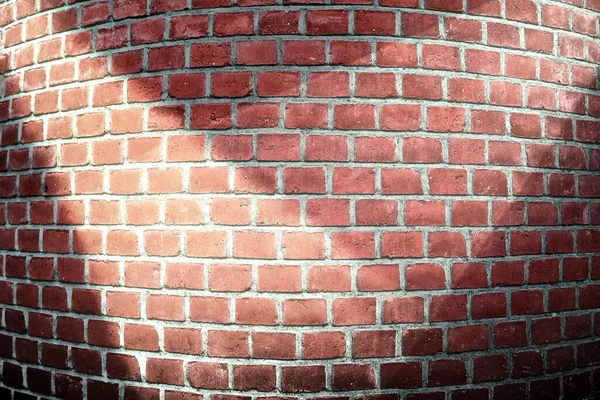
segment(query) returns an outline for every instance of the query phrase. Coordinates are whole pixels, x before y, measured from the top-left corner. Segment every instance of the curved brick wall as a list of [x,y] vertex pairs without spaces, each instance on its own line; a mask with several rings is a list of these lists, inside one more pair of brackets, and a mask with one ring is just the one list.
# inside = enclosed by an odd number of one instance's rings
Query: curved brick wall
[[598,0],[378,0],[236,0],[119,0],[105,1],[19,0],[0,3],[3,49],[0,55],[1,86],[0,211],[0,398],[217,400],[347,398],[364,400],[559,399],[582,399],[600,388],[600,232],[600,125]]

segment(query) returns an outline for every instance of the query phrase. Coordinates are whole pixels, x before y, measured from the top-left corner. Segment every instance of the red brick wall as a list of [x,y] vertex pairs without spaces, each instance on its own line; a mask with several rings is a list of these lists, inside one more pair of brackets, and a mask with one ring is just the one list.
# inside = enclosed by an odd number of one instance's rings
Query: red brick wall
[[0,3],[1,44],[0,155],[0,398],[15,398],[213,400],[346,398],[366,400],[473,399],[574,399],[600,389],[600,229],[600,125],[598,0],[236,0],[85,0],[19,0]]

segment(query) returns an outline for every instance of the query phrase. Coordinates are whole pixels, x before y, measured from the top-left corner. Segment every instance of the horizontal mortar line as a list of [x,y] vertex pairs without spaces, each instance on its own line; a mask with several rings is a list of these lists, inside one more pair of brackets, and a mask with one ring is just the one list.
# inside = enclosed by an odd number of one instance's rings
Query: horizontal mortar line
[[[350,34],[331,34],[313,35],[304,33],[286,34],[262,34],[257,31],[250,33],[225,36],[205,35],[193,38],[170,39],[165,28],[164,41],[152,43],[127,45],[123,47],[118,47],[111,49],[98,49],[97,52],[109,54],[125,49],[144,49],[158,47],[162,47],[176,43],[186,45],[197,42],[211,41],[228,42],[239,40],[272,40],[301,39],[326,41],[339,40],[353,42],[365,41],[374,44],[376,40],[389,41],[395,39],[402,39],[419,43],[428,43],[439,44],[439,42],[459,44],[464,47],[468,46],[496,49],[502,49],[515,52],[525,52],[553,58],[562,59],[561,57],[553,54],[557,47],[553,45],[553,53],[543,52],[524,48],[498,45],[483,43],[483,37],[481,42],[461,41],[445,38],[445,31],[441,31],[438,38],[432,37],[397,34],[393,35],[361,34],[354,35]],[[65,31],[52,33],[13,45],[5,48],[7,50],[13,50],[44,42],[53,39],[66,37],[71,34],[88,32],[96,34],[92,39],[92,44],[96,43],[98,30],[124,26],[128,28],[136,22],[146,19],[158,18],[162,15],[158,15],[142,16],[134,20],[105,21],[95,25],[80,27]],[[564,31],[559,28],[540,25],[528,25],[521,22],[510,20],[491,20],[478,17],[476,18],[458,18],[470,21],[478,21],[484,23],[495,23],[502,21],[511,26],[516,26],[519,30],[537,27],[537,31],[556,33],[560,36],[568,36],[597,43],[600,39],[598,36],[593,36],[573,31]],[[568,57],[566,59],[587,63],[595,64],[582,58]],[[63,56],[65,58],[82,58],[90,53]],[[189,11],[184,10],[177,15],[172,15],[172,17],[191,15]],[[438,13],[438,16],[447,16],[451,17],[464,16],[467,14],[443,15]],[[23,20],[17,20],[14,25],[21,24]],[[422,12],[417,14],[424,15],[432,13]],[[228,13],[225,9],[220,11]],[[39,13],[33,17],[39,17]],[[47,60],[51,62],[56,60]]]
[[[257,105],[274,104],[284,107],[289,104],[320,104],[331,105],[334,99],[327,100],[308,98],[206,98],[205,101],[191,100],[168,100],[149,103],[124,103],[113,106],[89,107],[76,110],[58,111],[54,113],[34,114],[2,121],[6,124],[15,124],[55,119],[61,117],[78,117],[84,114],[93,112],[118,111],[136,106],[144,111],[162,107],[177,106],[192,110],[194,106],[217,104],[231,105],[232,111],[241,104]],[[377,109],[387,106],[418,105],[425,108],[432,107],[447,107],[464,109],[465,113],[475,111],[493,111],[511,114],[520,114],[571,118],[571,123],[579,121],[589,121],[593,122],[598,119],[592,115],[578,114],[556,110],[548,110],[524,107],[514,107],[482,103],[468,103],[444,100],[428,100],[408,99],[408,101],[394,101],[390,99],[358,98],[346,98],[335,102],[334,106],[371,106]],[[184,118],[184,123],[186,127],[169,130],[145,128],[145,130],[152,133],[190,130],[195,131],[212,131],[216,132],[236,130],[249,131],[273,131],[277,132],[282,130],[303,131],[323,131],[323,128],[288,128],[282,125],[282,121],[278,121],[278,126],[260,127],[242,127],[215,129],[190,126],[193,118],[189,116]],[[331,131],[348,132],[424,132],[420,130],[381,129],[377,127],[377,120],[381,121],[381,117],[373,116],[376,125],[373,129],[339,128],[334,127]],[[492,136],[495,134],[481,134],[474,132],[455,132],[429,131],[433,134],[458,134],[487,135]],[[114,137],[129,135],[139,135],[139,133],[113,133]],[[496,137],[509,136],[507,132],[503,134],[496,134]],[[427,113],[422,112],[420,117],[426,117]],[[14,98],[6,101],[15,101],[21,98]],[[111,128],[104,128],[106,133]],[[85,139],[91,136],[80,136]],[[327,122],[335,122],[333,118]],[[425,118],[419,123],[424,124]],[[231,125],[235,125],[233,121],[233,114]],[[406,100],[401,97],[397,100]],[[594,142],[582,142],[587,143],[594,144]],[[563,141],[566,139],[554,139]]]
[[[88,379],[99,380],[105,382],[118,382],[126,384],[127,386],[146,387],[154,387],[167,390],[172,389],[181,390],[182,386],[178,386],[164,383],[150,383],[139,381],[124,381],[118,378],[106,378],[105,377],[72,371],[66,370],[59,370],[59,373],[67,372],[79,376],[83,376]],[[337,391],[333,392],[341,395],[348,394],[357,395],[389,392],[390,393],[396,394],[400,391],[405,392],[422,392],[436,388],[441,388],[438,386],[424,386],[413,389],[380,389],[376,388],[372,389],[356,391]],[[201,389],[205,393],[229,393],[240,394],[239,389],[210,389],[194,388],[192,385],[183,387],[195,390]],[[516,382],[530,382],[533,377],[515,378],[506,377],[501,381]],[[498,381],[484,381],[486,382],[474,383],[478,387],[486,387],[491,388],[498,384]],[[574,367],[568,370],[573,372],[584,371],[590,371],[595,365],[588,365],[590,366]],[[365,359],[361,364],[370,364],[374,368],[378,368],[380,364],[385,363],[386,361],[381,362]],[[272,365],[283,367],[277,363],[257,363],[248,359],[245,364],[256,365]],[[564,370],[544,374],[545,377],[552,376],[560,377],[564,375]],[[440,387],[444,389],[464,388],[464,384],[459,384]],[[386,362],[396,361],[394,362],[401,362],[406,360],[403,356],[391,358]],[[331,396],[332,392],[327,390],[320,392],[312,392],[308,395],[323,394],[327,394]],[[245,390],[240,393],[248,394],[266,394],[265,392],[247,391]],[[312,364],[324,365],[330,368],[337,362],[331,363],[314,363]],[[285,393],[298,395],[291,392],[281,392],[277,388],[275,392],[271,391],[268,393],[273,394]],[[460,357],[451,357],[451,358],[468,362],[471,360]],[[43,366],[35,366],[44,370],[51,370],[51,368]],[[424,362],[430,360],[414,360]]]
[[22,230],[27,229],[41,229],[45,231],[58,229],[73,231],[80,229],[105,228],[112,230],[120,230],[124,229],[141,232],[159,228],[166,232],[180,231],[184,233],[193,232],[204,232],[208,230],[252,231],[269,232],[294,232],[313,233],[318,232],[327,233],[346,232],[350,230],[365,231],[369,232],[376,230],[382,232],[404,232],[417,230],[423,232],[459,231],[465,233],[494,230],[501,232],[509,232],[517,230],[538,230],[542,233],[546,231],[566,231],[600,229],[600,224],[578,224],[568,225],[564,224],[548,225],[531,225],[519,224],[505,225],[501,224],[497,225],[431,225],[387,224],[375,225],[367,224],[345,225],[341,224],[335,225],[313,225],[303,224],[295,225],[255,224],[230,224],[208,223],[170,224],[158,223],[154,224],[100,223],[96,224],[86,223],[69,223],[43,224],[26,223],[22,224],[7,224],[0,227],[4,229]]
[[[469,13],[464,9],[460,12],[430,9],[422,7],[414,8],[404,7],[382,6],[375,4],[368,5],[328,4],[310,4],[258,5],[244,7],[233,4],[231,7],[215,8],[187,8],[180,10],[173,10],[159,13],[114,19],[114,11],[112,10],[108,21],[102,21],[97,25],[90,25],[86,27],[108,26],[123,22],[124,23],[135,22],[145,18],[155,18],[163,16],[169,17],[185,15],[212,15],[235,13],[252,13],[255,18],[263,12],[276,11],[303,11],[307,12],[329,10],[343,10],[351,12],[360,11],[376,11],[380,12],[433,15],[440,17],[460,17],[471,20],[478,20],[486,22],[504,22],[516,25],[523,28],[534,27],[545,28],[561,32],[567,32],[574,35],[589,38],[597,38],[589,34],[578,32],[574,30],[555,26],[545,25],[539,22],[529,22],[507,18],[500,16]],[[71,9],[82,9],[87,5],[98,4],[98,2],[83,1],[76,4],[70,4],[38,12],[10,22],[5,27],[9,28],[19,23],[27,21],[41,15],[50,15],[54,13]],[[542,5],[555,3],[560,8],[592,16],[598,15],[599,11],[562,2],[555,2],[542,3],[537,6],[539,11]],[[56,32],[58,34],[72,31]]]
[[[107,260],[118,259],[125,257],[137,257],[138,260],[147,261],[154,261],[158,257],[162,260],[168,259],[174,261],[188,260],[187,261],[195,260],[213,263],[250,263],[257,260],[274,261],[293,263],[304,262],[326,263],[337,262],[341,263],[358,262],[368,263],[378,259],[381,262],[395,260],[413,263],[441,262],[445,260],[449,260],[465,262],[500,261],[522,261],[523,258],[528,256],[532,259],[538,259],[542,256],[554,256],[557,258],[560,256],[580,256],[585,257],[593,255],[595,252],[591,251],[578,253],[573,252],[567,253],[553,253],[513,255],[485,257],[454,256],[442,257],[391,257],[355,258],[327,258],[317,259],[277,258],[255,258],[239,257],[241,258],[227,257],[220,258],[212,257],[184,256],[185,255],[167,256],[149,256],[142,254],[137,255],[133,254],[83,254],[47,252],[37,252],[3,249],[10,255],[9,251],[17,252],[22,257],[39,255],[68,257],[78,259],[87,259],[91,256],[105,256]],[[539,232],[539,230],[532,229],[533,232]],[[521,228],[519,231],[528,231]],[[353,230],[355,233],[359,230]]]
[[[321,291],[281,292],[250,290],[242,291],[223,291],[206,289],[170,288],[166,286],[154,288],[134,286],[65,282],[67,281],[46,281],[10,276],[0,281],[18,284],[45,285],[39,287],[65,288],[66,292],[76,289],[87,289],[107,293],[132,293],[149,296],[161,295],[194,298],[210,298],[215,297],[232,300],[246,298],[272,299],[277,302],[288,300],[328,300],[362,298],[374,298],[381,302],[389,299],[422,297],[426,298],[449,295],[471,295],[504,294],[508,296],[525,291],[552,291],[556,289],[575,289],[574,284],[585,285],[593,287],[600,286],[600,281],[588,278],[576,281],[563,281],[537,284],[501,285],[473,288],[415,289],[417,290],[403,289],[380,291]],[[449,321],[395,322],[381,323],[382,326],[399,326],[422,327],[424,322],[432,325],[448,323],[473,323],[502,322],[508,320],[521,320],[526,317],[547,316],[549,312],[540,313],[480,318],[468,318],[463,320]],[[113,318],[140,322],[148,319],[102,314],[76,313],[77,311],[53,309],[39,307],[35,308],[25,305],[2,303],[3,306],[17,309],[44,312],[67,316],[75,313],[83,318],[109,320]],[[265,326],[294,329],[298,328],[315,329],[326,326],[337,327],[349,325],[319,324],[287,324],[279,323],[274,325],[248,324],[239,324],[233,321],[222,323],[195,321],[187,317],[184,322],[192,324],[203,324],[212,326],[247,327]],[[550,311],[558,316],[564,315],[585,314],[595,310],[595,308],[575,308],[570,310]],[[353,269],[359,269],[363,266],[377,265],[396,266],[405,270],[410,264],[404,265],[375,263],[377,264],[361,264]],[[179,324],[179,321],[156,319],[150,319],[156,323],[166,323]],[[322,265],[309,265],[305,267],[330,267],[330,263]],[[351,326],[372,327],[377,324],[358,324]],[[124,262],[142,263],[146,260],[132,260]],[[260,264],[253,267],[274,266],[266,264]],[[487,265],[486,272],[491,268]]]
[[[456,47],[459,51],[478,50],[495,52],[499,54],[528,56],[537,60],[546,60],[583,66],[596,67],[597,63],[585,59],[568,57],[524,49],[501,47],[469,42],[462,42],[443,39],[418,38],[410,37],[405,41],[381,40],[377,37],[372,37],[368,40],[342,40],[342,38],[355,37],[357,36],[340,36],[337,40],[346,43],[358,43],[365,42],[371,45],[371,55],[376,56],[377,52],[373,46],[378,43],[398,43],[415,44],[419,50],[424,44],[437,45],[446,45],[450,47]],[[146,53],[153,49],[161,49],[166,47],[183,46],[186,50],[195,44],[210,43],[236,43],[242,41],[237,37],[230,37],[219,40],[210,40],[214,38],[201,38],[158,42],[141,45],[129,45],[112,49],[93,51],[83,54],[69,55],[54,59],[28,65],[13,69],[7,72],[15,72],[26,71],[39,68],[40,66],[49,67],[62,64],[69,61],[76,61],[87,60],[131,51],[142,50]],[[174,71],[193,68],[211,71],[216,70],[225,70],[235,67],[247,68],[251,67],[260,68],[266,68],[281,65],[292,68],[307,68],[331,66],[345,66],[353,70],[359,67],[387,69],[396,68],[410,68],[408,67],[393,67],[377,66],[372,62],[365,66],[324,63],[315,65],[308,65],[287,64],[279,62],[275,64],[250,65],[246,64],[241,65],[207,66],[196,67],[188,66],[181,68],[171,68],[157,71]],[[281,42],[292,41],[323,42],[329,44],[337,38],[332,36],[291,36],[286,38],[274,37],[265,40]],[[26,47],[31,42],[26,42],[16,47]],[[264,41],[255,37],[254,41]],[[488,76],[488,74],[478,73],[476,74]],[[453,71],[441,69],[438,71]]]
[[[212,331],[219,331],[238,332],[251,334],[262,333],[297,333],[297,337],[306,333],[340,331],[349,333],[381,330],[386,331],[401,331],[412,330],[441,329],[445,334],[449,329],[481,325],[493,328],[497,324],[520,322],[530,324],[534,321],[538,321],[547,314],[526,315],[518,317],[501,317],[482,320],[463,320],[439,322],[405,323],[382,323],[358,325],[335,325],[331,324],[317,325],[244,325],[235,323],[223,324],[183,321],[149,319],[138,319],[110,316],[68,313],[50,310],[32,309],[20,306],[8,306],[9,309],[26,311],[51,313],[55,317],[65,317],[78,318],[84,321],[105,321],[138,326],[149,326],[160,329],[181,328],[197,329],[205,333]],[[124,348],[124,346],[110,347],[79,342],[64,339],[43,337],[2,329],[0,332],[6,332],[19,338],[25,338],[46,343],[74,345],[91,349],[124,353],[136,351],[160,355],[162,351],[148,351]],[[594,334],[588,336],[568,339],[562,338],[558,341],[553,342],[532,344],[523,346],[518,345],[505,347],[491,347],[485,350],[478,350],[447,353],[468,357],[475,353],[485,353],[491,351],[506,351],[510,349],[522,349],[526,347],[541,348],[551,347],[566,343],[575,345],[596,340]],[[589,309],[587,314],[575,313],[556,315],[555,318],[588,315],[598,309]],[[239,359],[240,357],[211,356],[204,351],[204,357],[208,357],[232,360]],[[431,358],[437,355],[421,356],[410,355],[411,358]],[[168,353],[172,356],[189,357],[180,353]],[[299,361],[315,362],[315,359],[299,359]],[[446,353],[445,350],[438,353]],[[324,361],[329,359],[318,359]]]
[[[430,76],[445,79],[459,78],[481,80],[485,83],[504,82],[522,85],[526,87],[540,87],[579,94],[598,95],[598,89],[593,87],[554,82],[540,78],[521,77],[499,74],[495,75],[462,69],[458,70],[415,67],[392,67],[373,65],[357,66],[338,64],[304,65],[284,64],[260,65],[249,65],[231,65],[219,67],[189,67],[148,70],[117,75],[110,74],[97,78],[80,81],[74,78],[70,81],[60,82],[40,88],[25,90],[3,97],[4,100],[19,99],[41,93],[85,87],[91,89],[103,84],[122,82],[124,85],[130,81],[142,78],[168,78],[182,73],[203,75],[252,73],[258,76],[262,73],[345,73],[349,75],[368,74],[388,75],[392,74],[401,79],[406,75]],[[292,101],[299,99],[310,99],[316,102],[334,101],[348,101],[352,99],[378,102],[403,100],[408,103],[450,101],[443,99],[413,98],[400,95],[395,96],[375,97],[350,95],[340,96],[266,95],[253,94],[241,96],[216,96],[205,95],[192,98],[182,98],[170,97],[164,87],[160,94],[167,97],[158,100],[133,102],[128,104],[150,105],[164,101],[189,103],[205,101],[220,101],[242,102],[246,99]],[[476,105],[485,105],[511,109],[524,107],[483,102],[465,101],[461,104]],[[25,70],[17,70],[11,76],[21,75],[40,68],[35,67]],[[300,89],[305,88],[307,79],[301,76]],[[120,105],[115,104],[110,106],[84,107],[85,108],[106,108]],[[540,107],[535,110],[560,112],[560,110],[547,110]],[[569,114],[584,115],[572,112],[564,112]],[[66,111],[76,111],[81,109],[65,110]],[[60,61],[57,66],[65,63]],[[206,89],[211,90],[207,84]]]
[[[200,161],[125,162],[117,164],[80,165],[74,166],[68,165],[29,169],[9,170],[3,171],[4,177],[11,177],[43,174],[100,171],[104,171],[109,174],[116,171],[125,171],[136,170],[145,171],[171,169],[189,170],[200,168],[214,168],[218,167],[236,170],[247,168],[274,168],[279,170],[308,168],[313,169],[360,168],[383,170],[411,169],[422,174],[434,170],[463,170],[469,172],[480,170],[488,170],[501,171],[507,175],[511,172],[522,172],[556,174],[567,174],[576,177],[600,175],[600,170],[588,169],[573,169],[557,167],[540,167],[521,165],[476,164],[426,163],[403,162],[399,161],[387,163],[379,163],[352,161],[266,161],[259,160],[245,161]],[[328,193],[316,192],[293,192],[279,193],[236,191],[233,188],[224,193],[184,190],[180,191],[196,194],[203,194],[208,197],[216,196],[241,195],[271,196],[275,194],[293,196],[321,196]],[[534,198],[549,197],[556,199],[575,197],[567,195],[526,195],[522,196],[505,194],[493,195],[475,195],[485,197],[519,198],[528,197]],[[467,193],[420,193],[397,194],[391,193],[380,196],[442,196],[446,198],[453,196],[463,196]],[[536,144],[540,142],[520,142],[508,140],[492,140],[489,142],[500,143]],[[140,189],[139,193],[113,193],[112,196],[140,195],[144,192]],[[40,197],[47,198],[66,197],[67,195],[46,194]],[[81,139],[55,144],[81,143]],[[170,192],[151,192],[147,195],[156,195],[165,194]],[[81,195],[102,195],[102,193],[82,193]],[[354,193],[333,193],[341,196],[346,195],[350,196]],[[579,198],[592,200],[597,197],[589,196]],[[407,138],[425,138],[426,136],[416,136],[407,136]],[[463,139],[477,139],[477,137],[459,137]],[[24,196],[33,199],[41,196]],[[17,145],[9,150],[21,148]],[[368,196],[368,192],[358,194]],[[581,146],[582,149],[595,149]],[[112,137],[96,141],[101,142]],[[34,149],[40,146],[30,146]],[[16,195],[5,198],[16,197]]]

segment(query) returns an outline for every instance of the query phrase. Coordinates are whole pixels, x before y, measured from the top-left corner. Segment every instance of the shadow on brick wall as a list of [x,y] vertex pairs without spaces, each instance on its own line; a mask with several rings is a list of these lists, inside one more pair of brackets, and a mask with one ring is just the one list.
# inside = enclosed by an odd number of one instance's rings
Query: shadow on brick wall
[[[83,379],[69,375],[69,369],[85,375],[100,376],[105,368],[109,377],[120,381],[140,382],[143,374],[135,357],[111,351],[122,344],[119,327],[111,320],[111,307],[118,317],[142,306],[136,295],[116,294],[113,304],[90,285],[127,285],[127,266],[124,274],[115,260],[99,260],[94,256],[102,253],[102,233],[93,226],[71,230],[63,227],[81,225],[95,217],[89,206],[87,216],[82,199],[56,200],[54,196],[103,193],[108,181],[111,192],[133,197],[129,205],[120,205],[117,210],[108,198],[94,204],[99,224],[113,224],[116,212],[147,222],[155,209],[133,198],[154,183],[158,194],[178,187],[180,177],[170,171],[156,171],[154,182],[144,175],[115,169],[105,174],[80,168],[95,157],[102,161],[97,165],[122,165],[125,146],[137,162],[160,162],[158,142],[167,147],[164,131],[198,131],[228,129],[234,126],[226,95],[221,103],[198,101],[191,108],[190,126],[186,126],[186,109],[176,102],[204,96],[208,82],[199,75],[188,75],[165,90],[162,80],[145,73],[141,51],[120,52],[123,45],[121,27],[108,27],[94,39],[110,52],[79,64],[79,74],[91,79],[114,75],[144,73],[145,78],[135,79],[134,90],[126,94],[133,101],[155,101],[145,118],[140,105],[110,110],[110,131],[105,121],[104,111],[80,114],[75,121],[61,117],[43,126],[32,117],[58,111],[58,99],[49,94],[28,102],[13,98],[2,131],[0,164],[7,167],[0,178],[0,196],[7,199],[7,219],[0,230],[0,249],[7,250],[3,257],[6,280],[0,281],[5,334],[0,333],[0,356],[15,361],[4,360],[2,369],[3,384],[14,389],[14,398],[31,398],[19,389],[26,388],[41,395],[83,399]],[[373,226],[371,231],[355,231],[348,221],[335,219],[346,212],[346,204],[331,202],[309,209],[305,218],[316,221],[327,221],[336,231],[333,261],[364,259],[387,261],[405,258],[439,257],[458,261],[452,265],[449,280],[453,289],[488,287],[488,273],[494,286],[525,285],[525,275],[532,279],[534,263],[515,260],[494,262],[490,272],[479,259],[511,255],[543,255],[535,260],[539,269],[557,271],[556,255],[574,252],[574,232],[557,229],[550,230],[544,240],[538,228],[569,219],[574,225],[600,222],[599,210],[582,200],[562,207],[562,216],[552,202],[530,201],[544,194],[569,199],[599,197],[598,179],[579,180],[579,189],[573,174],[559,172],[561,169],[583,170],[589,165],[600,170],[600,152],[587,155],[567,142],[574,139],[574,123],[570,118],[549,117],[544,121],[546,138],[563,140],[558,161],[554,145],[531,142],[514,152],[514,144],[521,142],[499,140],[489,147],[490,165],[518,165],[541,168],[561,166],[550,175],[545,186],[543,173],[521,169],[509,173],[485,168],[485,162],[469,177],[458,168],[443,171],[432,168],[427,176],[428,163],[449,163],[447,159],[434,161],[439,130],[428,127],[435,122],[452,129],[453,110],[441,110],[440,121],[424,114],[410,136],[397,127],[405,123],[406,115],[390,109],[389,119],[381,119],[372,136],[383,141],[364,142],[364,152],[373,157],[385,156],[387,139],[402,143],[403,157],[415,157],[386,164],[382,191],[392,199],[405,195],[404,219],[414,212],[414,232],[392,232],[377,226],[393,226],[400,223],[392,216],[401,212],[384,201],[366,203],[364,226]],[[258,135],[256,142],[249,135],[230,141],[216,131],[193,137],[168,136],[173,139],[164,152],[172,161],[203,162],[209,152],[213,161],[252,163],[263,160],[292,168],[301,159],[300,135]],[[247,208],[253,194],[289,193],[291,199],[305,194],[325,193],[325,172],[297,175],[296,181],[279,186],[273,171],[243,171],[235,177],[235,186],[245,188],[238,192],[228,185],[222,192],[248,195],[241,203],[224,204],[223,219],[238,218],[239,210],[229,216],[232,207]],[[466,195],[469,185],[478,196],[509,196],[512,181],[512,198],[494,200],[491,217],[479,202],[453,204],[451,227],[478,227],[493,222],[489,230],[429,232],[425,247],[416,245],[425,226],[446,225],[450,219],[444,205],[441,213],[430,202],[412,201],[410,195],[423,196],[423,181],[434,196]],[[137,241],[147,239],[156,249],[155,256],[170,256],[173,238],[159,233],[133,239],[127,226],[111,229],[105,244],[113,256],[136,257],[142,245]],[[238,106],[234,134],[255,134],[255,129],[281,127],[280,100],[262,104],[262,108]],[[347,150],[336,141],[315,141],[316,164],[352,162],[355,171],[344,171],[349,186],[362,187],[371,178],[357,170],[360,164],[337,156]],[[401,263],[404,273],[413,275],[421,291],[447,288],[447,271],[438,263]],[[328,99],[328,107],[333,106],[333,129],[346,131],[372,129],[359,122],[365,115],[365,108],[335,108],[336,105],[347,105],[346,98]],[[512,113],[509,121],[510,131],[480,133],[505,133],[521,139],[542,137],[542,121],[536,113]],[[290,238],[289,246],[280,251],[297,253],[285,260],[316,254],[315,259],[324,259],[324,249],[312,244],[308,232]],[[146,65],[155,65],[157,73],[170,68],[182,69],[185,59],[176,49],[158,49]],[[87,399],[118,398],[121,388],[103,378],[87,378]],[[245,76],[222,76],[220,91],[238,95],[249,103],[260,98],[252,95]],[[199,171],[196,181],[198,196],[219,193],[223,170]],[[92,100],[99,107],[112,106],[124,88],[111,81],[96,87]],[[346,69],[372,63],[365,60],[364,50],[354,47],[340,50],[340,64],[326,70]],[[83,155],[77,142],[59,148],[51,144],[51,139],[95,138],[109,134],[112,138]],[[135,261],[125,261],[138,281],[153,287],[157,270],[148,263],[137,269]],[[159,399],[158,390],[125,383],[125,399]],[[164,34],[149,20],[139,21],[140,43],[160,41]],[[586,112],[585,98],[565,89],[559,100],[573,113]],[[582,230],[576,246],[585,253],[599,250],[597,232]],[[577,141],[597,142],[597,122],[577,122]],[[409,22],[416,36],[434,37],[439,22],[430,25],[428,17]],[[88,96],[85,83],[71,88],[61,102],[75,108]],[[225,61],[222,45],[198,48],[197,69],[205,59]],[[303,121],[317,119],[322,109],[303,110],[293,129],[304,134],[315,126]],[[452,154],[453,146],[467,157],[478,157],[482,149],[448,138],[448,151]],[[299,212],[288,204],[273,219],[299,224]],[[156,382],[183,380],[172,369],[159,367],[153,372]],[[71,39],[72,52],[87,51],[89,45],[85,31]],[[513,299],[512,307],[523,307],[525,313],[537,300],[537,295]],[[546,103],[544,86],[531,95],[536,106],[530,109],[552,107]],[[539,395],[555,396],[558,380],[539,385]],[[383,60],[406,56],[391,45],[381,49]],[[470,119],[493,130],[493,113]],[[266,56],[267,48],[255,47],[243,56],[252,59]],[[513,90],[507,83],[497,95],[508,103]],[[524,388],[518,385],[510,389],[512,398],[525,397]],[[577,381],[571,390],[583,395],[591,388]],[[414,75],[412,83],[422,89],[427,75]],[[49,141],[31,151],[19,144]],[[144,340],[155,333],[152,329],[136,338],[142,347]],[[21,365],[41,362],[56,371]],[[200,237],[193,244],[207,248],[207,241],[215,239]],[[581,87],[598,88],[595,75]],[[173,392],[166,399],[198,398]],[[4,79],[5,90],[15,85],[9,73]],[[211,399],[246,399],[244,396],[211,396]],[[10,121],[14,118],[28,118],[20,127]],[[52,225],[43,231],[24,225]],[[382,248],[376,249],[375,236],[381,234]],[[419,352],[408,343],[402,353]],[[364,399],[387,399],[386,395],[365,396]],[[261,248],[250,248],[248,254],[258,256]],[[294,64],[275,67],[279,70],[295,69]],[[382,132],[403,132],[400,139]],[[459,21],[447,22],[463,32]],[[536,226],[532,229],[513,230],[511,227]],[[433,60],[441,68],[448,59]],[[74,177],[63,171],[73,166]],[[43,173],[28,171],[30,168],[43,168]],[[415,178],[413,169],[426,174]],[[398,71],[398,65],[382,72]],[[267,260],[276,254],[262,253]],[[65,346],[64,341],[82,344]],[[235,223],[225,229],[235,231]],[[277,154],[293,156],[279,159]]]

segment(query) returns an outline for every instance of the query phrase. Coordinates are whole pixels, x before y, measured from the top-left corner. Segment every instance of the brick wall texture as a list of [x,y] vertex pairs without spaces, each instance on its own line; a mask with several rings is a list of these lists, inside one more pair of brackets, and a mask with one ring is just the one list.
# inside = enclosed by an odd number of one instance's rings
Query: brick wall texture
[[0,399],[254,400],[258,399],[447,400],[583,399],[600,390],[600,97],[598,81],[600,0],[13,0],[0,2]]

